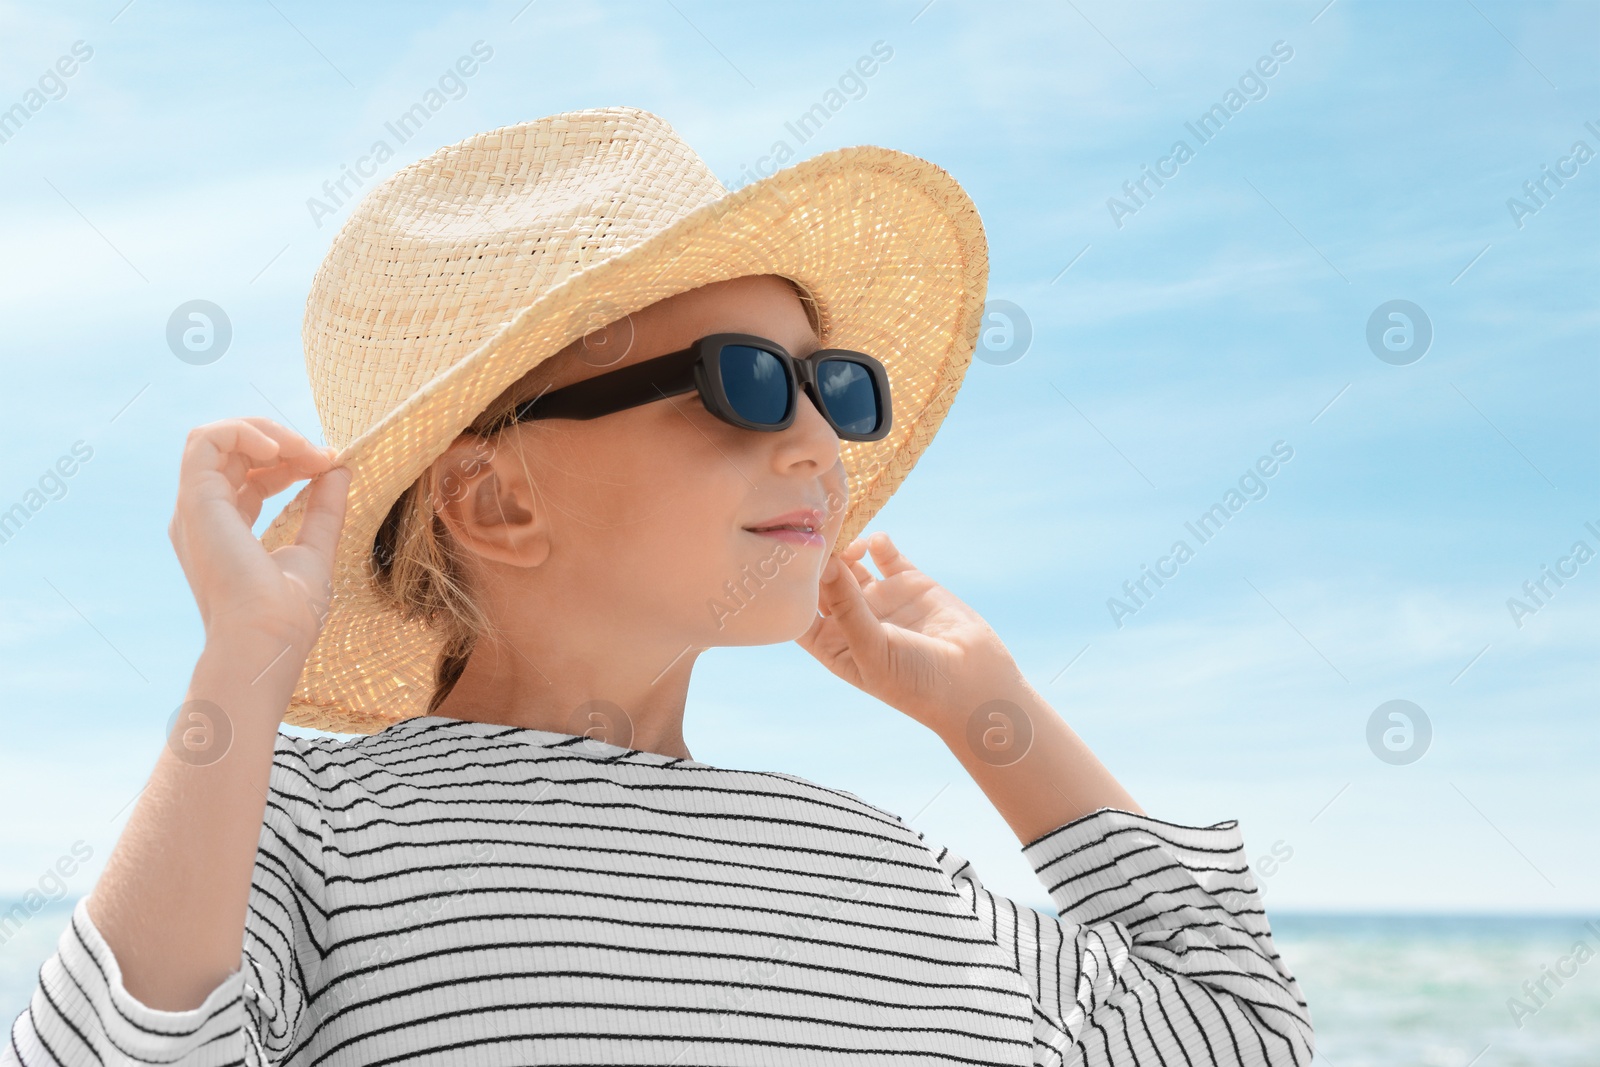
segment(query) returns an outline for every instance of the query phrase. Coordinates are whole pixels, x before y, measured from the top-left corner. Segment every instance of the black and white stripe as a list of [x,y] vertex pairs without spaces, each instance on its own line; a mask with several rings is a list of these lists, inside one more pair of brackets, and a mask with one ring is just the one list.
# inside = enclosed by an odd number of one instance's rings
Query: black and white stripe
[[278,737],[239,967],[193,1011],[159,1012],[133,999],[81,899],[0,1059],[0,1065],[431,1064],[781,1065],[1076,1064],[1310,1064],[1312,1027],[1297,984],[1275,950],[1235,821],[1194,828],[1107,808],[1055,829],[1022,847],[1059,910],[1059,920],[989,892],[967,862],[856,795],[781,773],[724,769],[554,733],[424,715],[357,739]]

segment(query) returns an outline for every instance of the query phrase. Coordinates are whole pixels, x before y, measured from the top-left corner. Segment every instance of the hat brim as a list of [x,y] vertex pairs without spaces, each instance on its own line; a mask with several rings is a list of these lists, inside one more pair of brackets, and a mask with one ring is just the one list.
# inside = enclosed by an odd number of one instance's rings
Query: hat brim
[[[353,472],[333,570],[333,597],[318,640],[308,655],[283,723],[335,732],[369,734],[427,711],[443,636],[422,622],[408,621],[371,581],[370,560],[375,533],[395,501],[502,390],[580,335],[667,297],[717,281],[759,273],[792,277],[815,297],[824,345],[869,351],[888,368],[893,390],[893,425],[879,442],[840,442],[851,494],[835,549],[848,545],[905,479],[947,415],[974,353],[987,288],[988,254],[981,222],[972,201],[948,173],[926,160],[885,147],[857,146],[824,152],[704,204],[632,248],[579,271],[532,302],[473,352],[419,389],[341,451],[337,461]],[[268,550],[294,541],[309,493],[308,484],[277,514],[260,539]]]

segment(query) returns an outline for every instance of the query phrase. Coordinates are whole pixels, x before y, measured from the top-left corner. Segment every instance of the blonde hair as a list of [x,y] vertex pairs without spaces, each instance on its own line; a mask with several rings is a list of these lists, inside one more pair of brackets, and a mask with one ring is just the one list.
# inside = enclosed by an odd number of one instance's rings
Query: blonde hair
[[[409,620],[425,622],[444,636],[427,713],[434,714],[461,676],[477,642],[493,626],[471,590],[466,554],[450,535],[438,509],[451,492],[448,482],[453,473],[432,465],[396,499],[374,538],[371,560],[375,585]],[[504,422],[518,404],[543,392],[566,358],[576,354],[589,335],[584,335],[546,359],[498,395],[463,431],[489,440],[504,427]],[[814,331],[820,336],[819,313],[813,297],[796,281],[776,274],[791,285],[799,297]],[[534,423],[547,429],[558,423]]]

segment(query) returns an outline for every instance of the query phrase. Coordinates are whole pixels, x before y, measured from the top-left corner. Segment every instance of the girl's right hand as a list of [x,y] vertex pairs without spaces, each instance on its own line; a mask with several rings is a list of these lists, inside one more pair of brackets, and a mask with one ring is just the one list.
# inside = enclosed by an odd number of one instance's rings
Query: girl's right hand
[[[351,470],[333,466],[334,449],[319,449],[302,436],[264,417],[229,418],[197,427],[189,433],[182,457],[176,506],[168,532],[199,609],[208,639],[221,632],[263,634],[308,654],[322,628],[331,596],[332,563],[344,517]],[[305,477],[314,485],[295,541],[268,552],[251,530],[265,500]]]

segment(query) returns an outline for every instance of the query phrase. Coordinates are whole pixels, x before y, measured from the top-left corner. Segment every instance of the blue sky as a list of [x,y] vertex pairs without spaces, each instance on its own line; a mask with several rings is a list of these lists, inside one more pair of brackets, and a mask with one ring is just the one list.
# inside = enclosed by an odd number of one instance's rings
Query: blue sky
[[[730,187],[745,183],[780,138],[801,158],[842,145],[883,143],[947,168],[977,202],[991,246],[990,299],[1021,309],[1031,342],[973,366],[950,416],[909,481],[871,523],[996,627],[1032,681],[1154,816],[1192,824],[1239,818],[1251,856],[1291,855],[1261,881],[1270,910],[1568,911],[1593,906],[1600,865],[1593,829],[1600,557],[1563,563],[1579,540],[1600,552],[1596,361],[1600,7],[1580,3],[982,4],[952,0],[809,4],[788,12],[706,2],[319,5],[293,0],[226,5],[112,1],[0,7],[0,110],[44,83],[49,99],[0,145],[4,226],[0,505],[41,504],[1,547],[0,894],[25,891],[80,840],[93,852],[67,891],[88,891],[152,765],[201,643],[198,616],[167,538],[181,443],[190,426],[231,415],[264,414],[320,438],[299,340],[310,278],[350,204],[319,220],[307,205],[480,40],[493,54],[362,186],[471,133],[571,109],[628,103],[666,117]],[[707,652],[691,689],[686,735],[697,760],[786,771],[863,795],[971,859],[992,889],[1049,908],[1009,829],[939,740],[786,645]],[[224,358],[204,366],[175,359],[164,338],[171,310],[195,298],[225,307],[235,334]],[[1391,699],[1421,707],[1432,733],[1421,759],[1391,765],[1368,747],[1368,720]],[[1425,355],[1380,358],[1366,337],[1375,310],[1398,299],[1420,308],[1433,333]],[[892,52],[808,140],[788,128],[877,45]],[[1173,576],[1119,625],[1106,602],[1158,564]],[[1242,482],[1251,497],[1203,545],[1185,527]],[[1517,624],[1506,602],[1558,565],[1571,575]],[[1187,127],[1235,90],[1238,110],[1204,143]],[[79,40],[93,52],[58,84],[48,74]],[[57,483],[46,473],[77,444],[93,454]],[[1123,190],[1150,168],[1169,175],[1135,203]],[[1570,175],[1531,201],[1523,188],[1548,170]],[[989,319],[997,349],[1018,316]],[[1159,564],[1180,537],[1193,557]]]

